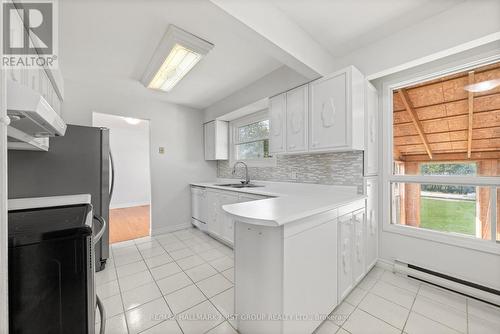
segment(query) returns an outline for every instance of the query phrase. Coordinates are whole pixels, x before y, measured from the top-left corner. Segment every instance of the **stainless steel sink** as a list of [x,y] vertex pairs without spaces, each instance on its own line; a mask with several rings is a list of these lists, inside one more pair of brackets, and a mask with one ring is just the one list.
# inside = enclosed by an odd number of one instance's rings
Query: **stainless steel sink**
[[252,183],[248,184],[237,183],[233,184],[216,184],[216,186],[226,187],[235,188],[250,188],[259,187],[263,187],[262,185],[250,184]]

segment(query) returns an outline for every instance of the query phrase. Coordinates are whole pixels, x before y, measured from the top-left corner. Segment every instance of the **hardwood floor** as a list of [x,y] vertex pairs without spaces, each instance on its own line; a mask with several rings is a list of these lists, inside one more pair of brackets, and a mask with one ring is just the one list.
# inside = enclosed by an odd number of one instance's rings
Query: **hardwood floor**
[[144,206],[140,206],[124,208],[112,209],[110,211],[109,225],[110,231],[109,239],[111,244],[117,242],[139,238],[149,235],[150,225],[150,208],[149,204]]

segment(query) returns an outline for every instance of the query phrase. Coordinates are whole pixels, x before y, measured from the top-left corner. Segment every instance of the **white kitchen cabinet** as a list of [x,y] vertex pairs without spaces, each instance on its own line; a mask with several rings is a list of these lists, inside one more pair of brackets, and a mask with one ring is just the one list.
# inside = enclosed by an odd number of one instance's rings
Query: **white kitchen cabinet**
[[366,248],[365,246],[366,254],[366,271],[368,272],[376,263],[378,256],[378,186],[377,177],[368,177],[364,179],[365,189],[365,194],[367,195],[366,204]]
[[365,140],[364,163],[364,176],[377,175],[378,173],[378,93],[374,86],[368,82],[366,84],[365,126]]
[[204,124],[204,140],[205,160],[227,160],[229,155],[228,156],[229,144],[229,129],[228,122],[219,120],[215,120]]
[[338,218],[338,228],[339,232],[338,245],[338,261],[339,265],[338,280],[338,292],[339,300],[344,299],[353,287],[353,271],[352,267],[353,237],[354,230],[353,229],[353,223],[352,214],[348,214]]
[[[296,316],[329,315],[354,287],[353,270],[353,253],[354,213],[363,212],[365,201],[359,200],[342,207],[279,226],[269,226],[247,223],[237,220],[235,227],[236,246],[235,251],[235,314],[275,314],[283,317],[270,320],[239,319],[238,330],[242,333],[313,333],[323,320],[310,318],[302,319]],[[343,239],[347,240],[342,248]],[[249,273],[258,273],[258,275],[249,275]]]
[[365,81],[363,75],[355,67],[351,66],[350,67],[314,81],[309,84],[309,151],[338,151],[363,150],[365,142],[364,135],[364,102]]
[[365,274],[366,267],[365,262],[365,211],[363,210],[353,214],[353,254],[352,258],[353,262],[352,266],[353,276],[353,284],[355,285],[361,281]]
[[238,203],[239,199],[237,194],[227,192],[219,193],[219,203],[218,211],[219,209],[218,219],[220,219],[219,226],[220,224],[220,235],[217,236],[230,244],[234,244],[234,220],[228,215],[223,211],[222,206],[225,205]]
[[[225,242],[231,246],[234,242],[234,222],[232,218],[223,211],[222,206],[224,205],[238,203],[240,200],[238,193],[234,192],[212,189],[206,189],[203,196],[197,194],[193,196],[193,201],[197,200],[203,203],[195,204],[191,204],[201,213],[197,213],[198,217],[205,220],[205,231],[211,235]],[[195,194],[200,191],[195,190]],[[199,187],[191,187],[195,189]]]
[[222,230],[221,227],[221,219],[219,218],[220,214],[219,195],[218,191],[212,189],[208,189],[206,193],[207,209],[208,209],[207,216],[208,217],[207,224],[207,229],[208,233],[216,235],[220,235]]
[[284,93],[270,98],[269,103],[270,134],[269,135],[269,149],[271,154],[281,153],[285,152],[286,138],[286,94]]
[[305,85],[286,92],[286,152],[292,153],[305,152],[308,150],[308,103],[308,85]]

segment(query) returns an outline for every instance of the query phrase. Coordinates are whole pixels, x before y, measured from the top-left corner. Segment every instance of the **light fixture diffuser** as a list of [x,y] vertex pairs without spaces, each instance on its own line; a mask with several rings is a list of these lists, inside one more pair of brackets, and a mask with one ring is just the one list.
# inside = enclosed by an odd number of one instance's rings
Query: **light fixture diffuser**
[[145,73],[142,82],[147,88],[165,91],[168,92],[200,61],[203,56],[207,54],[214,45],[175,26],[170,25],[157,48]]
[[464,89],[470,92],[477,93],[486,91],[491,90],[499,86],[500,86],[500,79],[492,79],[494,80],[490,80],[479,82],[477,83],[464,86]]
[[124,119],[128,124],[135,125],[139,124],[142,121],[139,119],[134,118],[126,117]]

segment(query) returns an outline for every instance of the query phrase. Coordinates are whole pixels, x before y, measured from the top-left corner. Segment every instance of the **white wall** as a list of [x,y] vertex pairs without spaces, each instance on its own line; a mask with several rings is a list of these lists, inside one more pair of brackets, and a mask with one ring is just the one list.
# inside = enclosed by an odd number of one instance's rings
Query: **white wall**
[[205,123],[216,118],[246,106],[264,98],[266,98],[280,93],[300,85],[309,81],[306,77],[285,66],[283,66],[242,89],[217,102],[205,109]]
[[99,113],[93,113],[93,126],[110,128],[110,148],[113,156],[115,177],[113,196],[110,205],[111,208],[119,208],[146,205],[150,205],[150,168],[149,159],[150,155],[149,142],[149,120],[137,120],[137,124],[129,124],[124,117]]
[[[138,88],[139,83],[128,80],[87,80],[80,78],[76,81],[66,76],[65,81],[65,100],[63,106],[63,117],[69,124],[92,125],[92,111],[109,114],[146,119],[150,120],[151,145],[150,149],[151,163],[151,180],[152,234],[155,234],[184,227],[190,222],[190,192],[189,183],[193,181],[213,180],[216,176],[216,165],[212,162],[205,162],[203,154],[203,134],[202,130],[203,114],[198,110],[151,99],[147,94],[142,95],[136,92],[146,88]],[[165,154],[159,154],[157,149],[165,146]]]

